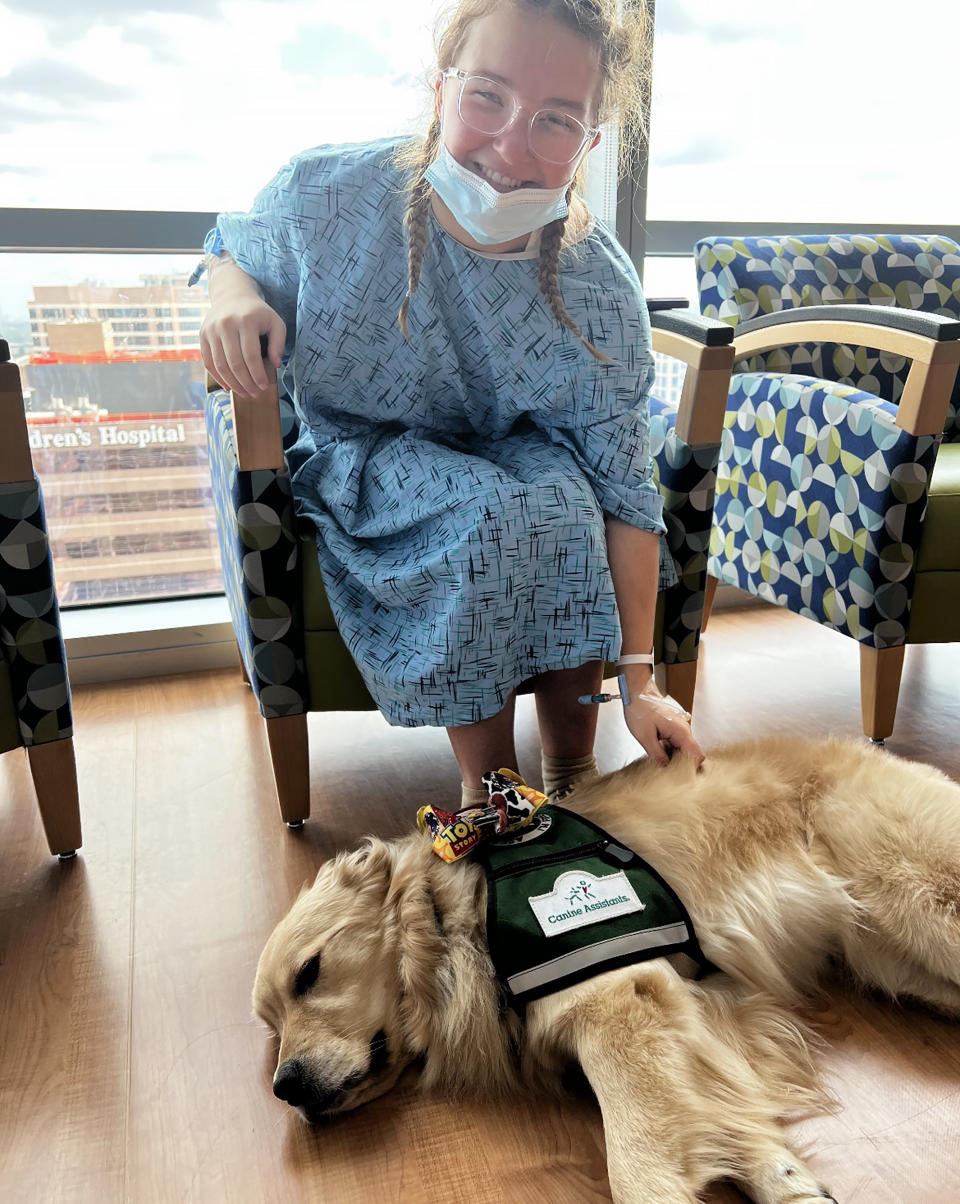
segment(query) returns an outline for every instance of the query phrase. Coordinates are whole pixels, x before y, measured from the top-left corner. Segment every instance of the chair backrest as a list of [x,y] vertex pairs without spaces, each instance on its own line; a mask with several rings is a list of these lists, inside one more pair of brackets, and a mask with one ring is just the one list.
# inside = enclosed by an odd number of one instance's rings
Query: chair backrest
[[[940,235],[838,234],[755,238],[710,237],[697,242],[695,252],[701,313],[733,325],[772,312],[808,305],[859,303],[917,309],[960,319],[960,244]],[[737,370],[790,372],[838,381],[894,402],[901,396],[909,365],[903,357],[864,348],[827,344],[780,349],[737,365]],[[943,436],[946,441],[960,441],[958,418],[959,380],[952,397]]]

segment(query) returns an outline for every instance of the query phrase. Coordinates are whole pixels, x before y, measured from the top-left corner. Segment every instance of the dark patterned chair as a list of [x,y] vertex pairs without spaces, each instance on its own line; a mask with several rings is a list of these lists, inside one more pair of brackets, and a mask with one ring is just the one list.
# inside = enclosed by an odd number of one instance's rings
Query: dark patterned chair
[[[244,673],[255,694],[265,722],[282,818],[293,827],[309,815],[308,711],[373,710],[374,704],[335,624],[320,577],[314,530],[296,519],[285,453],[297,439],[297,422],[290,400],[273,392],[258,398],[231,397],[214,383],[206,404],[208,444],[224,581]],[[692,709],[719,439],[732,362],[732,332],[722,323],[666,308],[652,314],[655,348],[689,364],[679,408],[651,403],[651,439],[678,584],[660,595],[657,624],[658,678],[686,708]]]
[[956,641],[960,595],[960,440],[955,383],[960,350],[960,245],[941,236],[842,235],[765,238],[705,238],[695,249],[702,312],[734,326],[737,359],[725,422],[710,553],[707,612],[718,580],[819,622],[859,642],[863,727],[869,737],[880,742],[893,731],[905,645]]
[[8,344],[0,339],[0,752],[25,748],[50,851],[64,859],[73,856],[82,843],[72,726],[70,689],[41,490],[32,465],[19,371],[10,361]]

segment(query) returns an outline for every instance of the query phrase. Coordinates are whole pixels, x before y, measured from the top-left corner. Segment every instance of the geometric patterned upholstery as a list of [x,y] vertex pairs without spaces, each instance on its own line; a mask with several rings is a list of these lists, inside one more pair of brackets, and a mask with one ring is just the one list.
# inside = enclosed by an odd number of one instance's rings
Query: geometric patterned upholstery
[[[790,236],[759,238],[712,237],[698,241],[695,252],[701,313],[735,325],[763,314],[809,305],[858,303],[923,311],[960,319],[960,245],[944,236],[838,234],[829,236]],[[795,373],[839,382],[895,402],[900,398],[910,363],[903,357],[870,349],[828,343],[777,349],[739,364],[743,370]],[[960,439],[957,412],[960,381],[953,394],[943,436],[948,443]]]
[[709,572],[717,578],[881,649],[905,643],[914,575],[929,482],[939,440],[932,436],[912,436],[894,424],[895,407],[859,390],[804,376],[775,373],[735,373],[732,379],[718,474]]
[[[6,680],[0,698],[12,702],[20,744],[28,748],[73,736],[70,689],[41,490],[36,478],[22,482],[0,483],[0,648]],[[9,715],[4,728],[9,736],[12,732]]]
[[[225,591],[244,668],[265,719],[305,713],[310,709],[304,654],[304,639],[300,584],[300,549],[289,472],[269,470],[243,471],[238,469],[229,392],[218,390],[208,394],[205,409],[210,470]],[[296,420],[291,403],[281,397],[281,425],[285,451],[296,439]]]
[[0,338],[0,753],[24,747],[49,852],[66,861],[74,857],[83,843],[69,681],[41,489],[33,469],[19,367],[11,361],[8,342]]
[[[826,625],[876,649],[899,647],[910,639],[910,613],[918,565],[933,554],[922,547],[930,483],[941,439],[958,440],[955,391],[943,436],[913,436],[896,425],[895,418],[910,360],[890,353],[833,343],[783,347],[736,362],[725,419],[709,558],[710,575]],[[798,306],[859,303],[917,309],[960,319],[960,245],[939,236],[839,235],[771,238],[707,238],[695,249],[702,313],[732,324]]]
[[660,658],[665,665],[696,661],[702,622],[709,546],[720,446],[715,443],[691,447],[676,434],[676,409],[651,396],[649,400],[650,416],[650,443],[656,483],[664,500],[663,517],[666,528],[666,541],[676,569],[677,583],[660,594]]

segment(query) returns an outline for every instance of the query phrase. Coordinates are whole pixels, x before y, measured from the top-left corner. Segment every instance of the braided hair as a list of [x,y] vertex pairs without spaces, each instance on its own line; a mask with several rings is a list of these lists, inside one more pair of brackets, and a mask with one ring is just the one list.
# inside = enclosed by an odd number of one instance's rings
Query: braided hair
[[419,285],[423,258],[426,246],[427,236],[428,211],[431,203],[432,188],[423,175],[435,158],[440,146],[440,117],[435,114],[427,134],[418,149],[418,154],[411,167],[411,179],[408,208],[404,220],[408,233],[408,289],[398,315],[398,322],[405,338],[409,339],[407,324],[407,315],[412,297]]

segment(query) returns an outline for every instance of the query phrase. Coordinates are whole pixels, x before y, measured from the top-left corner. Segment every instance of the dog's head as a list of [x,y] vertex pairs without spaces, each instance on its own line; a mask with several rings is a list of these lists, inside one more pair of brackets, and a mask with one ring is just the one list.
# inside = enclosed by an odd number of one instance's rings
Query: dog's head
[[297,1108],[309,1123],[365,1103],[390,1089],[414,1056],[403,1034],[396,916],[386,904],[394,859],[390,846],[372,840],[358,852],[327,862],[270,936],[259,961],[253,995],[254,1012],[280,1037],[279,1059],[273,1082],[274,1095]]

